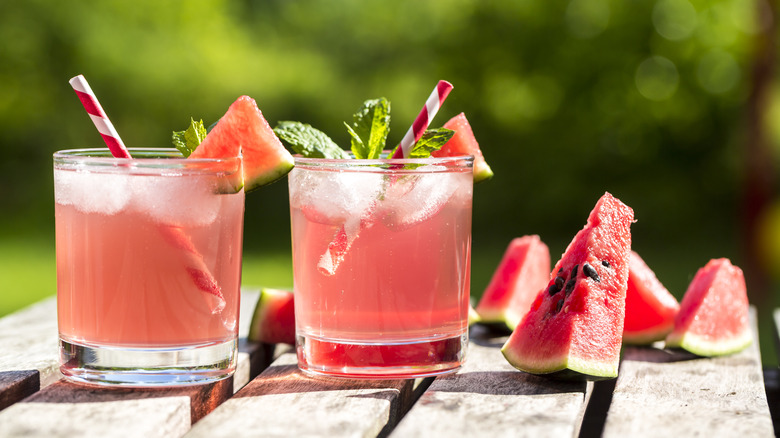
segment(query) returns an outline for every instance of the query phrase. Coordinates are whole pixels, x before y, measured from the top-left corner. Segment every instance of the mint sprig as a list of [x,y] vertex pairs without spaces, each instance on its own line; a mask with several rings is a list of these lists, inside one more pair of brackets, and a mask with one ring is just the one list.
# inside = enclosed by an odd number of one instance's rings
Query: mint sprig
[[384,148],[389,131],[390,117],[390,103],[385,97],[368,100],[364,102],[362,107],[353,115],[353,124],[344,123],[351,137],[351,149],[355,157],[361,159],[379,159]]
[[349,155],[324,133],[309,125],[300,122],[288,121],[280,121],[273,130],[276,135],[283,141],[296,153],[308,158],[348,159]]
[[[366,100],[354,115],[352,123],[343,122],[351,139],[351,150],[354,158],[363,159],[380,159],[385,146],[390,128],[390,102],[384,97],[375,99]],[[305,123],[290,121],[280,121],[274,129],[274,133],[285,143],[292,152],[310,158],[347,159],[351,156],[336,144],[331,138],[321,131]],[[427,129],[421,138],[412,148],[408,158],[429,158],[432,152],[438,150],[452,138],[454,131],[443,128]]]
[[455,133],[455,131],[444,128],[427,129],[416,144],[415,143],[410,151],[408,158],[427,158],[431,156],[432,152],[439,150],[450,140]]
[[188,157],[206,137],[207,133],[202,120],[196,121],[191,118],[191,122],[188,128],[183,131],[174,131],[172,134],[172,141],[174,146],[181,152],[184,157]]

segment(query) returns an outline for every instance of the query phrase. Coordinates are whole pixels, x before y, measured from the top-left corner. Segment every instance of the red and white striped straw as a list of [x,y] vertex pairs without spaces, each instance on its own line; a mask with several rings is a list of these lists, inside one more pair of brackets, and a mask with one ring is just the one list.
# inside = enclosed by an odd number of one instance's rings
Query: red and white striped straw
[[132,158],[113,125],[105,113],[95,95],[83,75],[79,75],[70,79],[69,82],[73,88],[85,109],[114,157],[121,158]]
[[407,158],[413,146],[420,139],[448,95],[453,88],[452,84],[441,79],[427,100],[425,105],[403,138],[392,158]]
[[[212,314],[220,312],[224,309],[226,303],[220,287],[209,270],[202,257],[193,244],[190,238],[180,227],[164,224],[159,224],[160,231],[169,243],[179,250],[183,257],[186,270],[197,289],[201,291],[204,299]],[[109,120],[83,75],[79,75],[68,80],[91,119],[107,145],[113,156],[117,158],[132,158],[113,125]]]

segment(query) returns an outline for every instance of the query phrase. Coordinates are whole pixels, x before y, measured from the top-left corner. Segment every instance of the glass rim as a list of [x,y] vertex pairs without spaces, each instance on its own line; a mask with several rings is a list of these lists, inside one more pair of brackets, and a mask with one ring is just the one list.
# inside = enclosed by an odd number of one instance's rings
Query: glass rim
[[[342,159],[316,158],[308,158],[298,154],[294,155],[295,167],[324,168],[337,168],[348,169],[371,168],[386,168],[390,170],[399,165],[441,165],[449,167],[460,168],[472,167],[475,159],[473,155],[464,155],[440,157],[418,158],[395,158],[361,159],[350,158]],[[352,153],[348,154],[353,157]]]
[[124,158],[114,157],[108,148],[79,148],[59,150],[53,153],[54,162],[84,162],[99,163],[105,165],[118,165],[134,167],[139,167],[180,164],[192,163],[205,164],[222,164],[240,161],[241,157],[209,158],[185,158],[178,149],[172,148],[127,147],[133,158]]

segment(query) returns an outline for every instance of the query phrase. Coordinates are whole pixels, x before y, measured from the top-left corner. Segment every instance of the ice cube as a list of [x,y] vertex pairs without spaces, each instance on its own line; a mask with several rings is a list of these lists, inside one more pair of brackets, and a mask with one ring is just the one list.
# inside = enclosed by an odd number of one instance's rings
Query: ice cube
[[360,217],[368,210],[380,195],[386,182],[386,178],[382,174],[371,172],[315,172],[293,169],[290,175],[291,207],[302,209],[308,220],[331,225],[342,225],[351,217]]
[[382,207],[384,215],[383,220],[386,226],[393,229],[400,230],[407,229],[436,215],[450,199],[457,190],[464,187],[460,182],[463,178],[463,173],[436,172],[445,168],[441,166],[427,165],[416,170],[429,173],[401,176],[388,189]]
[[216,193],[212,178],[207,176],[184,176],[173,174],[171,175],[135,175],[132,180],[131,187],[133,208],[142,213],[149,215],[156,221],[162,224],[184,226],[205,226],[214,222],[220,211],[222,204],[223,196]]
[[128,189],[128,175],[88,172],[81,170],[56,170],[54,174],[55,188],[55,202],[62,205],[73,205],[80,211],[86,213],[98,213],[108,215],[114,214],[124,209],[130,198],[130,193]]

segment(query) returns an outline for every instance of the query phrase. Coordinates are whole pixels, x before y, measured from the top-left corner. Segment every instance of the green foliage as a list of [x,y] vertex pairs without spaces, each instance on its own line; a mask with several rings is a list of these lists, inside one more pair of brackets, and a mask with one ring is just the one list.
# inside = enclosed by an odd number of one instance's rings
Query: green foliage
[[430,157],[431,153],[442,148],[447,141],[454,135],[455,131],[443,128],[427,129],[409,152],[409,158],[426,158]]
[[310,158],[346,159],[350,156],[334,142],[328,135],[306,123],[291,121],[280,121],[274,129],[275,134],[285,143],[292,152]]
[[172,136],[172,140],[173,146],[181,152],[184,157],[188,157],[199,145],[205,138],[207,133],[207,131],[202,120],[196,121],[191,118],[191,122],[188,128],[183,131],[173,131]]
[[366,100],[362,106],[353,116],[353,122],[351,125],[345,122],[346,127],[351,138],[351,149],[355,158],[362,159],[379,159],[385,147],[387,136],[390,130],[390,102],[384,98]]
[[[272,126],[281,120],[303,120],[330,134],[342,148],[352,143],[342,121],[365,96],[384,96],[393,103],[393,131],[387,136],[388,146],[396,146],[438,79],[448,79],[455,87],[430,127],[435,128],[457,113],[465,112],[496,177],[477,187],[474,202],[474,242],[495,241],[501,246],[514,236],[538,232],[547,241],[574,234],[597,199],[606,189],[634,208],[638,221],[634,228],[634,247],[662,247],[669,242],[721,241],[718,256],[735,256],[740,203],[744,109],[751,90],[751,56],[766,20],[754,9],[756,2],[739,0],[565,0],[498,2],[451,0],[372,2],[341,0],[337,8],[328,0],[243,2],[209,1],[58,2],[31,0],[0,5],[0,68],[0,151],[0,202],[7,213],[0,217],[5,233],[39,233],[53,231],[51,153],[63,148],[103,146],[101,140],[66,81],[84,73],[127,146],[167,146],[182,117],[196,116],[210,125],[243,93],[254,97]],[[289,247],[289,238],[282,231],[289,221],[285,186],[276,184],[247,196],[246,248]],[[780,114],[780,94],[773,94],[770,116]],[[705,261],[692,259],[680,272],[693,272]],[[778,129],[770,141],[780,145]]]

